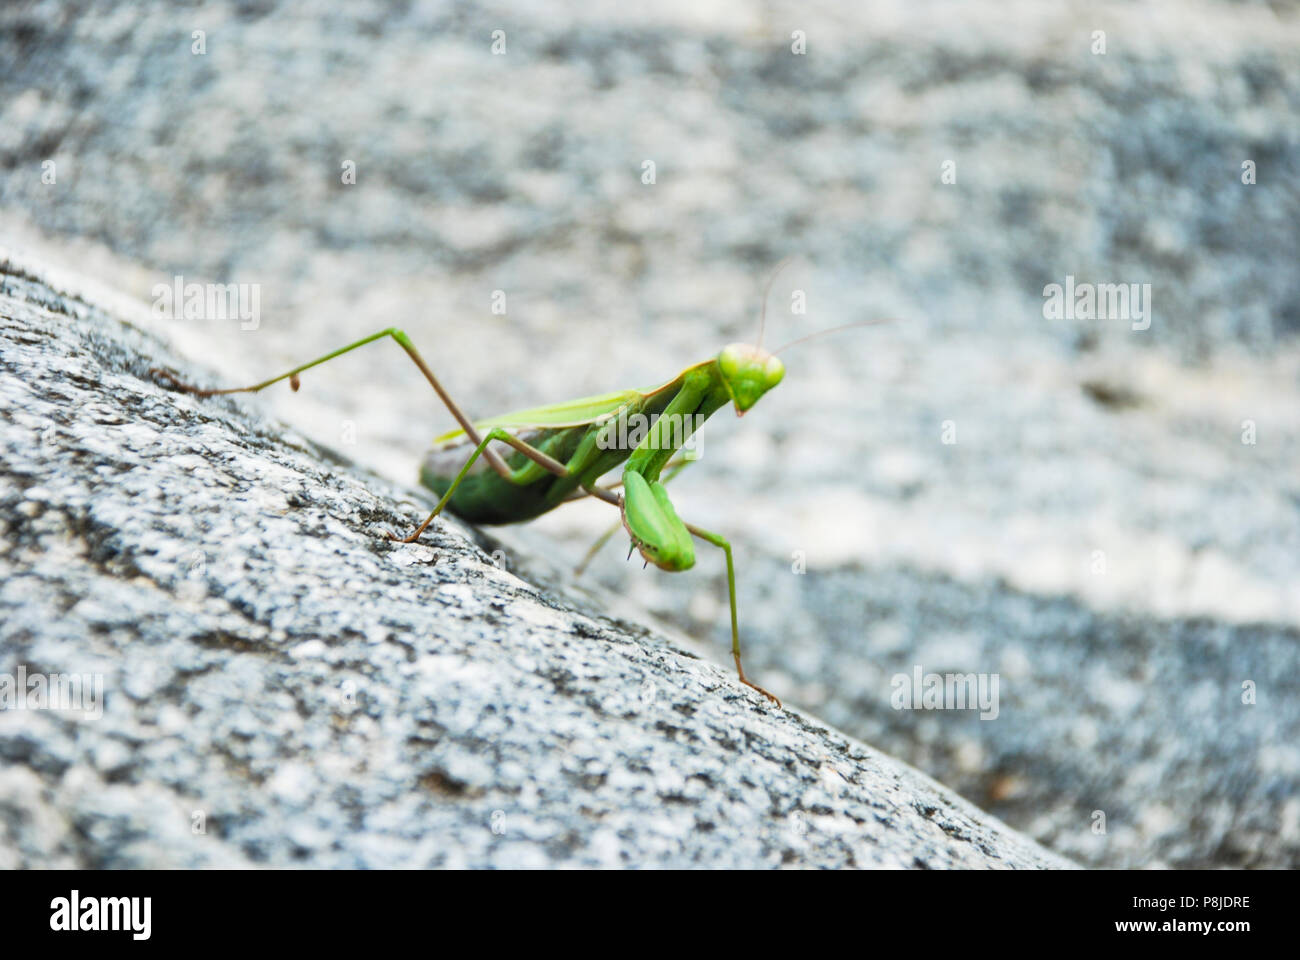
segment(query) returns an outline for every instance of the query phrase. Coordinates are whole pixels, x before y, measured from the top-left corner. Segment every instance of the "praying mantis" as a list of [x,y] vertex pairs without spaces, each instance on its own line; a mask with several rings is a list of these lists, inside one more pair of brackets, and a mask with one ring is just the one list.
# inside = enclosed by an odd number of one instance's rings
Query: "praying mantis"
[[[741,417],[782,380],[786,369],[775,353],[762,349],[762,321],[757,345],[731,343],[713,357],[687,367],[657,387],[616,391],[474,421],[453,400],[405,332],[391,326],[262,382],[238,388],[206,389],[184,383],[169,371],[153,369],[175,389],[202,397],[257,392],[287,379],[296,392],[302,373],[373,342],[391,338],[408,354],[460,427],[437,438],[421,465],[420,481],[440,498],[425,520],[407,537],[387,536],[402,543],[414,543],[444,509],[472,524],[502,524],[528,521],[572,500],[593,496],[616,508],[632,545],[648,563],[670,572],[688,571],[695,563],[694,538],[718,548],[725,555],[733,657],[739,681],[780,706],[780,699],[746,677],[741,660],[734,559],[731,543],[722,536],[680,519],[664,484],[690,461],[674,458],[708,417],[728,404]],[[601,479],[622,465],[621,484],[602,485]],[[885,321],[865,320],[829,329],[812,336]],[[628,436],[627,423],[632,420],[649,426]],[[617,525],[594,546],[587,559],[617,530]],[[512,450],[504,457],[490,445],[504,444]]]

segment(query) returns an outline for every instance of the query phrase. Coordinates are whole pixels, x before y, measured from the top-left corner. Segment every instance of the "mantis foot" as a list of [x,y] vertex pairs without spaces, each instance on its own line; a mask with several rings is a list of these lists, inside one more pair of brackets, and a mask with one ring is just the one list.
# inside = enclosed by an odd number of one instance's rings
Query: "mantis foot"
[[781,701],[776,696],[765,689],[749,681],[746,677],[740,660],[738,649],[733,652],[733,657],[737,668],[738,678],[741,683],[755,690],[775,703],[777,707],[782,707]]
[[776,697],[775,693],[769,693],[756,683],[751,683],[742,676],[739,681],[754,690],[755,689],[765,697],[773,702],[778,706],[781,706],[781,701]]
[[152,367],[148,371],[150,375],[167,381],[171,389],[181,392],[191,393],[200,396],[210,396],[215,391],[205,390],[186,383],[173,373],[162,368]]
[[782,703],[776,696],[765,689],[747,680],[742,674],[739,678],[743,684],[755,690],[773,702],[778,708],[782,708]]

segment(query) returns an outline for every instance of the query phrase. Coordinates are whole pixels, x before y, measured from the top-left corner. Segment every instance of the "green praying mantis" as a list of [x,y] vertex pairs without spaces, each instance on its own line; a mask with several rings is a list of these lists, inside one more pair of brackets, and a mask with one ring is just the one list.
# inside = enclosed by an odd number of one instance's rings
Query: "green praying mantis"
[[[676,457],[707,418],[729,403],[741,417],[784,378],[784,363],[762,347],[766,294],[757,345],[731,343],[713,357],[685,368],[670,380],[652,388],[623,390],[515,412],[484,420],[472,421],[451,397],[403,330],[387,328],[271,378],[243,388],[205,389],[186,384],[166,370],[154,369],[176,389],[202,397],[257,392],[287,379],[296,392],[303,372],[371,343],[390,337],[407,353],[461,428],[436,438],[421,467],[420,481],[440,498],[425,520],[406,538],[388,537],[403,543],[414,543],[445,508],[470,524],[501,524],[528,521],[572,500],[593,496],[619,509],[621,525],[644,560],[670,572],[686,571],[695,565],[694,538],[718,547],[725,555],[733,655],[739,680],[780,706],[778,697],[746,678],[741,659],[733,549],[728,539],[679,518],[664,484],[690,461]],[[622,465],[621,483],[602,485],[600,479]],[[812,336],[886,321],[866,320],[822,331]],[[587,560],[619,529],[617,524],[589,552]],[[512,451],[504,456],[489,445],[504,444]],[[629,421],[649,426],[628,434]]]

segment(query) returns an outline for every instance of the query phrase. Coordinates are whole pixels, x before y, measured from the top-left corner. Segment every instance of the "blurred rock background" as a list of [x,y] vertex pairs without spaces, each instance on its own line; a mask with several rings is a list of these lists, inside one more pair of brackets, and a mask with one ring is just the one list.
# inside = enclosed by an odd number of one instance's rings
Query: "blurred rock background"
[[[816,340],[785,353],[788,379],[742,422],[721,414],[703,434],[703,460],[673,485],[680,513],[736,543],[747,667],[774,691],[926,771],[1045,844],[1084,863],[1113,866],[1293,866],[1300,862],[1300,270],[1300,13],[1285,3],[741,3],[387,4],[298,3],[8,3],[0,13],[0,244],[95,276],[137,302],[142,323],[209,367],[222,384],[260,378],[390,324],[405,327],[471,413],[489,413],[659,380],[756,330],[762,284],[783,256],[803,258],[776,278],[768,303],[768,344],[859,319],[893,317],[896,323]],[[377,345],[258,402],[272,415],[394,480],[412,484],[422,446],[452,423],[398,349]],[[585,590],[622,593],[725,656],[725,588],[720,557],[676,577],[626,564],[614,545],[592,567]],[[1000,673],[1000,716],[892,710],[890,678],[920,665],[928,672]],[[1043,288],[1070,275],[1080,282],[1152,284],[1151,328],[1135,332],[1127,320],[1045,320]],[[259,284],[261,321],[148,319],[152,288],[178,274],[187,281]],[[604,504],[580,504],[507,535],[564,570],[611,519]]]

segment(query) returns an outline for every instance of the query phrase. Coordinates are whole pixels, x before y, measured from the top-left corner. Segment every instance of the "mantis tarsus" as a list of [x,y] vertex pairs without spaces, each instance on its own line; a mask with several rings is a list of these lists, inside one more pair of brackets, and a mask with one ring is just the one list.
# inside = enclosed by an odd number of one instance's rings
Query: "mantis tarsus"
[[[725,555],[731,620],[732,652],[740,681],[780,705],[775,695],[746,679],[741,660],[732,545],[722,536],[679,519],[660,476],[666,466],[675,473],[684,462],[671,460],[705,419],[730,402],[740,417],[783,379],[783,363],[760,345],[733,343],[711,358],[688,367],[664,384],[644,390],[623,390],[472,422],[454,402],[403,330],[388,328],[257,384],[240,388],[202,389],[184,383],[166,370],[154,370],[178,389],[201,396],[256,392],[286,379],[297,391],[300,373],[377,340],[392,338],[405,350],[461,427],[436,439],[421,468],[421,482],[441,498],[428,516],[402,543],[414,543],[444,508],[470,523],[499,524],[530,520],[572,499],[591,495],[616,507],[633,545],[648,562],[670,572],[690,569],[695,561],[693,537],[718,547]],[[639,415],[649,426],[633,446],[626,442],[626,420]],[[622,464],[622,495],[598,480]],[[490,446],[495,440],[513,449],[506,459]],[[862,321],[845,327],[880,322]]]

